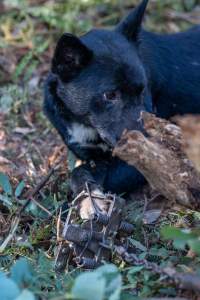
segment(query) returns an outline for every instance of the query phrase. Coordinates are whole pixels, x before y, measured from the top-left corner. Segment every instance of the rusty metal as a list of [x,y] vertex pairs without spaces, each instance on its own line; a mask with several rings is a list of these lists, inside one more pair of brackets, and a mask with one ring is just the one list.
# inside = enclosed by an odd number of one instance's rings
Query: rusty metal
[[109,217],[107,215],[98,213],[99,214],[95,214],[94,218],[94,222],[95,220],[98,224],[99,223],[103,225],[107,225],[109,221]]
[[125,233],[130,234],[134,231],[134,226],[131,224],[127,222],[123,221],[120,223],[120,225],[119,230]]
[[106,201],[108,205],[107,213],[103,214],[96,209],[93,219],[91,220],[84,221],[80,219],[78,208],[81,201],[87,197],[90,198],[94,208],[96,208],[92,193],[90,193],[88,185],[87,184],[86,190],[74,199],[69,210],[62,236],[63,239],[58,248],[55,264],[56,270],[64,270],[68,264],[72,264],[85,269],[93,269],[102,264],[103,262],[111,260],[115,247],[123,246],[126,244],[128,236],[130,236],[134,229],[134,226],[122,220],[122,210],[125,203],[123,199],[111,194],[106,194],[102,197],[102,201]]
[[85,258],[83,258],[76,260],[77,264],[77,266],[81,267],[79,268],[89,269],[93,269],[97,268],[100,264],[94,259],[83,257]]

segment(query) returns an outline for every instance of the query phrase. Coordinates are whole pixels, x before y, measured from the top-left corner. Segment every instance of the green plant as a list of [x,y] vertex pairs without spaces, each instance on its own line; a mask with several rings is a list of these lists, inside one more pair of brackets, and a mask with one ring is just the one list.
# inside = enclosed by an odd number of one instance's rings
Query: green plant
[[173,241],[173,244],[176,249],[186,250],[186,246],[187,246],[197,254],[200,255],[200,228],[190,229],[183,229],[175,227],[169,226],[162,228],[162,234],[165,239],[169,240],[169,239]]

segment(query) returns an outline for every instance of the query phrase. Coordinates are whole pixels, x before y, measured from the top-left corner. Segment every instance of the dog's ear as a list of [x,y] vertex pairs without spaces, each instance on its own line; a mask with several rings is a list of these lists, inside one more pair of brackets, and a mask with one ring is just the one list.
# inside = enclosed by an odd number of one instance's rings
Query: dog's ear
[[75,36],[67,33],[62,35],[57,44],[54,54],[52,62],[52,72],[58,75],[61,79],[62,80],[66,82],[74,77],[89,63],[93,55],[91,50],[86,47],[81,41],[80,39]]
[[120,32],[124,35],[130,40],[137,40],[139,32],[140,32],[142,22],[143,18],[148,2],[148,0],[143,0],[130,14],[117,25],[116,30]]

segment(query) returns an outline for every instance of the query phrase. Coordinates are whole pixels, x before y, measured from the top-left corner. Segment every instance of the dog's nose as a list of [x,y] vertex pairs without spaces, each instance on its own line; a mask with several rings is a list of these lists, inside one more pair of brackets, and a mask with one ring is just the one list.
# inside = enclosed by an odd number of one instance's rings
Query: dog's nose
[[99,134],[101,138],[110,148],[114,148],[117,142],[117,138],[112,135],[101,130],[100,129]]
[[114,148],[117,142],[117,139],[113,138],[115,137],[110,137],[108,138],[107,137],[103,138],[103,139],[108,146],[112,148]]

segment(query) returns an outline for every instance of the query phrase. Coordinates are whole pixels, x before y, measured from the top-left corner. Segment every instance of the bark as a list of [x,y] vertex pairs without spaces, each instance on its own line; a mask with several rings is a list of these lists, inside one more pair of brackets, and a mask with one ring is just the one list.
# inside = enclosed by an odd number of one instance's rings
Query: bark
[[200,175],[183,150],[184,143],[181,128],[165,120],[158,118],[150,113],[143,112],[141,116],[144,123],[144,128],[146,132],[146,136],[142,133],[138,131],[125,131],[114,150],[113,154],[131,165],[136,167],[144,176],[150,184],[152,188],[171,201],[176,201],[183,205],[195,209],[200,207]]
[[181,128],[183,136],[183,146],[184,150],[188,157],[194,164],[198,171],[200,172],[200,138],[199,134],[200,130],[200,117],[198,114],[197,116],[191,115],[186,115],[188,116],[180,117],[176,117],[175,120]]

